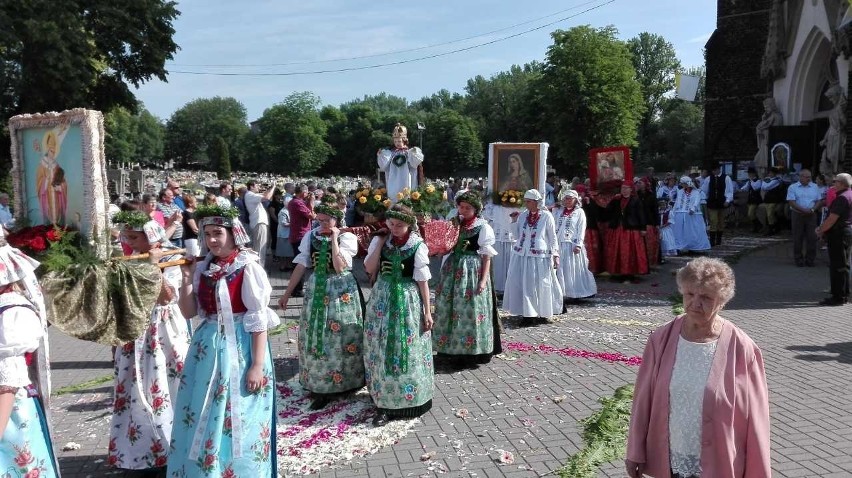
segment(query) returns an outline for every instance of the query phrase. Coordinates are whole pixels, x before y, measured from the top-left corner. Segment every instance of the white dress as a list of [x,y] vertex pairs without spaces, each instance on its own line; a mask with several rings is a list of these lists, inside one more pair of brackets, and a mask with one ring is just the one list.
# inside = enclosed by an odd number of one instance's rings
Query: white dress
[[[115,348],[114,356],[115,372],[113,415],[111,420],[108,465],[125,469],[146,469],[166,466],[174,417],[173,403],[176,399],[190,342],[188,325],[177,304],[182,278],[180,267],[172,266],[163,270],[163,279],[166,285],[174,290],[174,299],[166,305],[156,305],[152,308],[150,323],[141,336],[134,341]],[[165,256],[163,262],[176,256]]]
[[[586,216],[581,207],[577,207],[568,216],[564,215],[564,206],[554,209],[554,215],[556,219],[556,234],[560,249],[560,266],[557,270],[557,277],[565,297],[574,299],[591,297],[597,294],[596,282],[592,273],[589,269],[588,257],[584,243],[586,228]],[[580,253],[574,253],[574,247],[580,247]]]
[[491,204],[487,204],[484,209],[482,217],[487,219],[495,235],[495,242],[493,246],[497,254],[492,258],[491,266],[494,276],[493,286],[495,291],[502,294],[505,289],[506,280],[513,247],[516,239],[515,233],[517,228],[516,224],[512,223],[510,215],[513,212],[519,212],[519,209],[509,208]]
[[[417,168],[424,161],[424,156],[421,150],[417,147],[405,148],[399,150],[385,149],[381,149],[377,155],[378,168],[386,174],[386,186],[388,197],[393,204],[397,202],[397,194],[405,188],[409,188],[412,191],[418,187],[418,181]],[[395,161],[396,156],[402,157]]]
[[559,246],[557,241],[554,218],[548,210],[540,209],[540,219],[530,226],[527,219],[530,212],[525,211],[520,214],[516,223],[516,235],[518,239],[512,248],[502,307],[506,311],[513,315],[520,315],[524,317],[549,317],[562,311],[563,295],[553,264],[553,256],[559,256]]
[[717,341],[706,343],[695,343],[680,337],[678,343],[675,362],[670,383],[669,440],[671,468],[673,472],[685,476],[700,475],[701,471],[700,463],[703,407],[703,401],[707,381],[715,353]]
[[671,219],[676,249],[682,251],[705,251],[711,248],[701,208],[702,194],[700,190],[693,189],[689,192],[685,188],[678,193],[671,215]]

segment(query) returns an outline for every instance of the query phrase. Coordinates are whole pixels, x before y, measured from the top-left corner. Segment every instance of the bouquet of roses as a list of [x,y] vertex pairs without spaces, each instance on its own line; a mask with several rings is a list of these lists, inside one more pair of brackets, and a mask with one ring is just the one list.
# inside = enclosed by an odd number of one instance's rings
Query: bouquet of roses
[[69,228],[52,225],[40,225],[38,226],[26,227],[10,234],[6,238],[7,242],[13,247],[24,250],[24,252],[33,255],[38,255],[44,252],[49,248],[51,243],[57,243],[68,230]]
[[383,212],[391,206],[391,202],[386,195],[387,192],[385,188],[378,188],[374,189],[364,188],[356,193],[355,197],[356,201],[356,210],[362,214],[375,214]]
[[401,203],[410,207],[415,213],[420,214],[434,216],[445,216],[449,209],[446,190],[442,187],[433,183],[426,183],[410,193],[406,187],[398,196]]
[[523,204],[523,197],[524,193],[522,191],[514,190],[507,190],[503,191],[495,191],[492,195],[492,200],[493,204],[512,208],[520,208]]

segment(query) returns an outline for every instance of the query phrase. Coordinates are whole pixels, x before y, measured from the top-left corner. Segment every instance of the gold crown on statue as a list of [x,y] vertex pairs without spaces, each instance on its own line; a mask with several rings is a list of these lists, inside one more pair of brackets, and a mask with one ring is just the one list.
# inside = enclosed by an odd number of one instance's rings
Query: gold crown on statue
[[407,128],[400,123],[398,123],[394,126],[392,136],[394,138],[398,138],[407,139]]

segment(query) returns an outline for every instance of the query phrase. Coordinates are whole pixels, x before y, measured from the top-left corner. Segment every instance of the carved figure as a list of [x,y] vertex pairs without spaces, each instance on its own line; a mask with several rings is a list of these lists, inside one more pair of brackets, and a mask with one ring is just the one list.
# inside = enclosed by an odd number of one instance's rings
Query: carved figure
[[758,150],[754,158],[754,163],[758,170],[762,172],[766,170],[768,159],[768,131],[771,126],[777,126],[783,124],[783,118],[772,97],[764,99],[764,112],[760,121],[756,127],[756,135]]
[[825,96],[831,100],[834,106],[829,117],[829,127],[819,144],[824,147],[822,154],[820,166],[820,172],[824,174],[836,174],[844,154],[846,138],[845,132],[846,120],[846,107],[847,99],[839,84],[834,84],[826,91]]

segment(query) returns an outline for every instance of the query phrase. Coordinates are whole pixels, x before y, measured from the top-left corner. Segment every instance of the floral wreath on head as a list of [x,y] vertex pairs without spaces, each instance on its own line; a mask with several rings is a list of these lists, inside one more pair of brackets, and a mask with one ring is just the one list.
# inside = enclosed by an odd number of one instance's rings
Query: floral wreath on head
[[144,226],[147,222],[151,221],[151,217],[147,214],[141,211],[121,211],[112,216],[112,221],[114,225],[122,225],[123,228],[137,231],[141,231]]
[[215,225],[231,229],[235,243],[238,247],[249,243],[250,239],[242,224],[239,219],[239,210],[235,207],[223,207],[219,205],[212,205],[210,206],[197,206],[195,214],[199,228],[199,238],[201,241],[204,227],[210,225]]
[[455,201],[457,205],[462,202],[465,202],[473,206],[477,216],[481,212],[482,208],[482,201],[479,195],[472,191],[467,191],[456,196]]
[[314,208],[314,212],[317,214],[322,214],[334,217],[337,221],[341,221],[343,218],[343,211],[335,207],[333,207],[328,204],[322,203]]
[[400,211],[390,210],[385,212],[385,219],[396,219],[405,222],[411,226],[413,226],[416,224],[417,220],[416,216],[407,214]]

